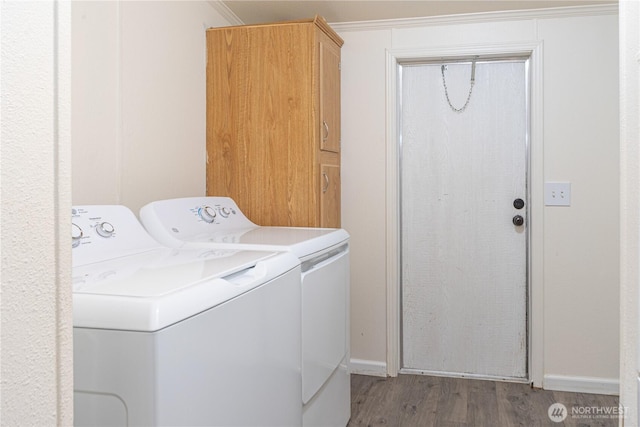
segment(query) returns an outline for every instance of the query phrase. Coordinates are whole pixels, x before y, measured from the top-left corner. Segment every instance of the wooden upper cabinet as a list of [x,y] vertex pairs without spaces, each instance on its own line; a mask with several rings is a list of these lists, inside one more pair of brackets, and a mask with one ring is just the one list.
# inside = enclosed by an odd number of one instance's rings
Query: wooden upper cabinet
[[327,227],[340,227],[340,48],[343,42],[321,17],[315,19],[271,24],[216,28],[207,30],[207,195],[232,197],[249,219],[260,225]]
[[319,43],[320,81],[319,85],[320,91],[320,114],[321,150],[336,152],[340,152],[340,49],[330,40],[326,40],[326,37],[322,37]]

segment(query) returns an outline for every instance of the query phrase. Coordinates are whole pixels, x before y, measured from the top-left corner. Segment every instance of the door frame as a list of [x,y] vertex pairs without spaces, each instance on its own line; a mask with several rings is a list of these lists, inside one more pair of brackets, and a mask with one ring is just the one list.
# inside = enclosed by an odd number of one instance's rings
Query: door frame
[[401,338],[401,304],[400,223],[400,190],[399,167],[400,157],[398,92],[399,82],[398,65],[415,61],[429,61],[478,56],[528,56],[530,63],[530,117],[528,182],[529,186],[528,241],[528,305],[527,309],[528,347],[527,368],[530,382],[536,387],[542,387],[543,373],[543,222],[544,195],[543,162],[543,63],[542,42],[490,44],[421,49],[387,49],[386,57],[386,216],[387,352],[386,356],[387,376],[397,376],[400,370]]

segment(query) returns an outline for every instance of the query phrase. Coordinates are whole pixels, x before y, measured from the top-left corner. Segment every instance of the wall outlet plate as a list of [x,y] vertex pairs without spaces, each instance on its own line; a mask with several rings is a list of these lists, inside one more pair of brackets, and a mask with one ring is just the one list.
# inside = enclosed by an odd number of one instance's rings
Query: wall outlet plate
[[545,182],[545,206],[571,206],[571,182]]

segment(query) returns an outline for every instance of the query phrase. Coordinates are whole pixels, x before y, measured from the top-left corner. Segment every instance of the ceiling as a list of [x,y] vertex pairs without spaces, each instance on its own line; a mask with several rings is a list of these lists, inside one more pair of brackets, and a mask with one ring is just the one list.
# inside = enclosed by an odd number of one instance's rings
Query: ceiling
[[245,24],[250,24],[310,18],[317,14],[322,16],[330,23],[364,21],[449,15],[510,10],[522,10],[542,8],[576,6],[617,3],[617,0],[531,0],[527,1],[513,0],[375,0],[344,0],[340,1],[326,0],[227,0],[222,2]]

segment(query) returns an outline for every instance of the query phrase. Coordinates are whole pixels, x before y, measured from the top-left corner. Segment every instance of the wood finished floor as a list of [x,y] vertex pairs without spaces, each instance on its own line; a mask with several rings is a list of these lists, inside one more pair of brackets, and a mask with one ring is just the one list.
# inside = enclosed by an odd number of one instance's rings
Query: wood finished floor
[[[618,426],[618,416],[603,415],[587,417],[584,413],[595,409],[605,411],[618,407],[618,396],[613,396],[562,392],[534,389],[526,384],[416,375],[400,375],[395,378],[387,378],[358,375],[351,375],[352,414],[348,427],[363,426],[418,427],[458,427],[559,426]],[[549,406],[555,403],[562,403],[567,408],[568,416],[563,422],[552,422],[548,415]],[[572,408],[583,413],[581,417],[572,415]]]

